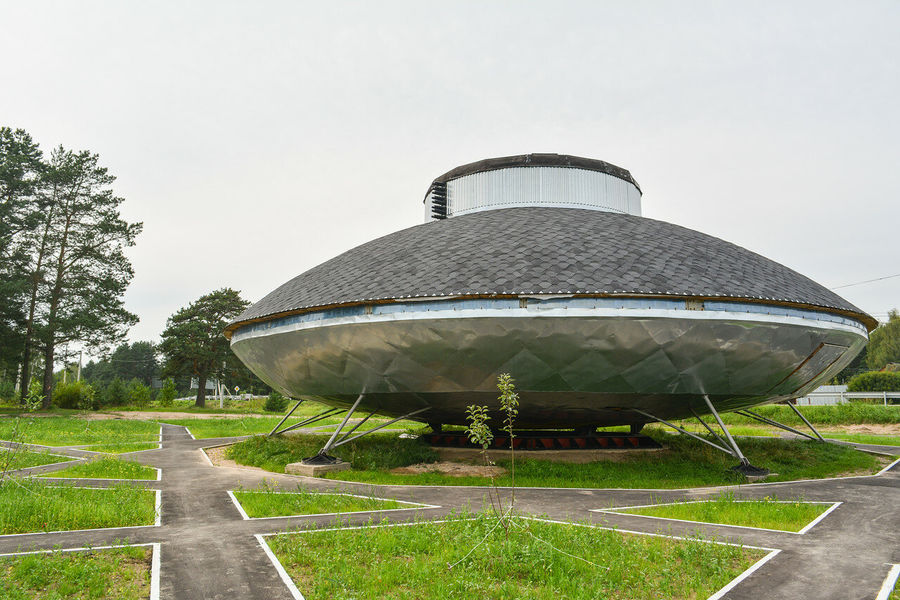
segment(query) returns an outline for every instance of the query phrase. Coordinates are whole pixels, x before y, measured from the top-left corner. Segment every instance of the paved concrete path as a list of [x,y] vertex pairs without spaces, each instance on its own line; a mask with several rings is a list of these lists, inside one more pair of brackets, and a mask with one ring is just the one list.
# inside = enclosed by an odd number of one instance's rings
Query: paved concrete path
[[[520,488],[515,492],[519,512],[563,520],[574,520],[639,532],[697,535],[781,550],[777,555],[724,596],[730,599],[789,598],[846,599],[874,599],[892,563],[900,563],[900,465],[875,476],[799,482],[678,490],[601,490]],[[269,480],[290,489],[299,484],[309,489],[350,492],[438,506],[390,512],[391,521],[439,517],[466,505],[477,509],[484,505],[487,488],[463,487],[388,486],[332,481],[266,473],[250,469],[212,466],[201,449],[233,441],[238,438],[194,440],[183,426],[162,425],[162,448],[126,454],[127,458],[162,469],[162,480],[137,483],[162,492],[162,526],[9,536],[0,536],[0,553],[109,544],[126,539],[131,543],[161,543],[161,598],[182,600],[287,599],[294,598],[254,535],[333,523],[334,517],[302,517],[271,520],[244,520],[226,492],[240,488],[254,488]],[[804,535],[726,526],[695,524],[603,512],[607,508],[705,498],[717,495],[726,488],[742,498],[776,497],[843,503]],[[343,517],[351,524],[366,524],[377,511]],[[28,473],[51,472],[74,464],[68,463],[26,469]],[[78,458],[94,455],[80,450],[53,450]],[[80,485],[103,487],[111,482],[85,479]],[[900,455],[900,449],[887,447],[888,452]]]

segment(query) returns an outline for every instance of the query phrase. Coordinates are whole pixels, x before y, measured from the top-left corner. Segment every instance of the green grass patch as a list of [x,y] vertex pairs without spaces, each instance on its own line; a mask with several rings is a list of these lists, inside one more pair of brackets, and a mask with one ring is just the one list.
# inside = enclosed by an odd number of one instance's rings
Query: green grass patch
[[[732,425],[728,427],[730,433],[734,436],[775,437],[777,434],[773,428],[766,426],[742,425]],[[707,430],[701,425],[695,422],[689,421],[674,421],[673,423],[678,425],[684,429],[693,433],[707,434]],[[670,427],[660,424],[648,424],[644,432],[649,434],[652,431],[674,432]],[[721,431],[717,427],[713,426],[714,430],[721,435]]]
[[111,457],[104,457],[99,459],[77,464],[62,470],[44,474],[40,477],[63,478],[87,478],[112,479],[156,480],[157,476],[156,469],[133,462]]
[[853,433],[831,432],[824,431],[820,434],[826,438],[830,438],[839,440],[864,444],[881,445],[900,446],[900,436],[894,435],[864,434],[866,433]]
[[[258,417],[187,419],[165,419],[165,423],[187,427],[197,439],[244,436],[268,433],[280,422],[283,416],[276,417]],[[313,428],[338,424],[342,421],[343,417],[339,415],[318,421],[307,427]],[[391,429],[404,429],[410,427],[422,427],[421,423],[409,421],[400,421],[391,425]],[[373,417],[366,422],[365,429],[389,422],[390,418],[384,417]],[[301,420],[294,418],[293,414],[291,419],[284,424],[288,426]]]
[[104,444],[154,440],[158,439],[159,425],[151,422],[117,419],[91,420],[74,417],[51,416],[53,417],[22,417],[17,425],[14,419],[0,418],[0,439],[8,440],[19,429],[16,441],[49,446],[62,446],[96,444]]
[[270,489],[260,490],[238,490],[233,493],[249,517],[254,518],[368,511],[415,507],[415,505],[392,500],[341,494],[311,492],[300,489],[292,492],[284,492]]
[[[515,483],[523,487],[655,488],[680,488],[745,483],[744,478],[729,469],[737,463],[732,457],[688,437],[652,432],[652,436],[669,449],[663,451],[629,454],[616,461],[599,461],[583,464],[562,463],[530,458],[533,454],[523,452],[517,453]],[[434,472],[418,474],[394,474],[391,469],[418,463],[430,463],[438,460],[438,453],[418,439],[399,439],[395,434],[373,434],[334,449],[333,454],[351,463],[351,470],[328,474],[327,478],[379,484],[424,485],[489,485],[490,479],[481,477],[453,477]],[[753,464],[767,467],[775,474],[768,481],[785,481],[877,472],[883,462],[875,457],[845,446],[807,441],[766,438],[754,439],[741,439],[741,448]],[[305,435],[299,436],[255,437],[230,447],[226,455],[239,463],[283,473],[285,465],[316,454],[326,440],[324,436]],[[508,474],[495,479],[498,485],[511,485],[512,477]],[[509,469],[510,460],[498,459],[495,463]]]
[[[884,424],[900,423],[900,405],[889,406],[852,402],[844,404],[823,406],[803,406],[797,408],[809,421],[816,425]],[[804,426],[803,422],[797,416],[789,406],[773,404],[751,408],[750,410],[766,417],[791,426]],[[733,413],[722,413],[721,417],[726,424],[753,424],[758,422],[752,419]]]
[[681,520],[798,532],[831,507],[831,504],[808,503],[801,500],[781,502],[776,498],[745,500],[736,499],[731,492],[709,501],[687,502],[629,509],[609,509],[614,512],[626,513]]
[[0,449],[0,466],[5,467],[8,471],[69,461],[75,459],[63,456],[54,455],[44,452],[37,452],[22,450],[14,450],[4,447]]
[[123,443],[97,444],[84,447],[83,449],[96,452],[101,452],[111,454],[118,454],[127,453],[145,450],[157,449],[159,446],[158,442],[125,442]]
[[591,527],[514,519],[507,538],[502,527],[493,528],[496,520],[486,515],[471,519],[454,518],[442,523],[424,523],[408,526],[343,529],[274,536],[266,539],[306,599],[359,597],[399,599],[416,598],[558,598],[585,599],[626,597],[633,599],[680,598],[706,598],[762,557],[764,552],[740,547],[647,536],[631,536]]
[[0,534],[153,525],[155,521],[155,491],[124,485],[107,488],[86,489],[63,484],[48,484],[33,480],[12,480],[0,484]]
[[35,599],[52,600],[134,600],[138,598],[148,598],[150,593],[151,560],[152,550],[147,547],[126,547],[120,548],[73,552],[53,552],[0,558],[0,596],[6,600],[31,600]]

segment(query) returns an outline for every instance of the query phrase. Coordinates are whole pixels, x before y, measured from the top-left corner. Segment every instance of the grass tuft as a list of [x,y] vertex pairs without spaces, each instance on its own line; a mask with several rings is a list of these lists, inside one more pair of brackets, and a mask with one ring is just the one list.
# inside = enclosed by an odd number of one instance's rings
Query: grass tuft
[[[528,452],[521,452],[516,463],[516,484],[525,487],[648,488],[680,488],[744,483],[743,477],[729,468],[737,463],[732,457],[687,437],[656,432],[651,435],[668,448],[664,451],[627,455],[616,461],[600,461],[583,464],[562,463],[530,458]],[[351,463],[351,470],[328,474],[328,478],[380,484],[429,485],[489,485],[490,479],[482,477],[452,477],[438,473],[398,474],[388,472],[393,468],[438,460],[438,453],[419,439],[402,439],[390,434],[373,434],[335,449],[333,454]],[[876,472],[882,463],[875,457],[840,445],[795,440],[741,439],[741,448],[754,464],[767,467],[775,474],[768,481],[782,481]],[[324,442],[323,436],[301,436],[255,437],[229,447],[227,456],[239,463],[283,473],[285,465],[316,454]],[[509,474],[496,478],[497,485],[510,485]],[[508,460],[496,460],[497,465],[508,467]]]
[[155,521],[155,491],[124,485],[107,488],[80,488],[63,484],[46,484],[42,481],[13,479],[0,483],[0,534],[5,534],[148,525],[153,525]]
[[816,518],[830,508],[831,504],[809,503],[801,500],[789,501],[780,501],[774,497],[761,499],[745,500],[735,499],[734,494],[729,492],[709,501],[686,502],[630,509],[610,509],[610,511],[681,520],[798,532]]
[[5,600],[29,600],[37,598],[52,600],[130,600],[150,597],[150,563],[152,551],[146,547],[125,547],[121,548],[72,552],[56,552],[4,557],[0,558],[0,596]]
[[238,490],[233,493],[249,517],[254,518],[370,511],[413,507],[413,505],[392,500],[369,497],[362,497],[344,494],[324,493],[307,491],[298,487],[296,491],[285,492],[272,488],[256,490]]
[[[27,425],[19,425],[19,436],[16,441],[47,446],[61,446],[117,443],[154,440],[158,438],[159,424],[141,421],[116,419],[91,420],[67,416],[27,417]],[[0,418],[0,439],[9,439],[16,425],[14,419]]]
[[41,477],[62,478],[86,478],[109,479],[154,480],[158,477],[156,469],[133,462],[111,457],[105,457],[79,464],[57,471],[40,475]]
[[272,536],[266,540],[307,599],[360,597],[375,598],[591,598],[701,598],[709,596],[761,557],[764,552],[740,547],[658,537],[626,535],[593,527],[515,519],[507,539],[502,528],[495,527],[495,519],[484,515],[468,518],[464,515],[444,522],[429,522],[402,526],[341,529]]

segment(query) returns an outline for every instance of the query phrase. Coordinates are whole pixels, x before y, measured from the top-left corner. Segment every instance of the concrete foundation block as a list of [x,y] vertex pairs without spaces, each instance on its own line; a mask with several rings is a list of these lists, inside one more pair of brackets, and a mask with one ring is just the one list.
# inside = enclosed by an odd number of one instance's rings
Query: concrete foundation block
[[327,473],[341,471],[350,469],[350,463],[341,461],[333,464],[305,464],[302,462],[290,463],[285,466],[285,472],[289,474],[293,474],[312,477],[320,477]]

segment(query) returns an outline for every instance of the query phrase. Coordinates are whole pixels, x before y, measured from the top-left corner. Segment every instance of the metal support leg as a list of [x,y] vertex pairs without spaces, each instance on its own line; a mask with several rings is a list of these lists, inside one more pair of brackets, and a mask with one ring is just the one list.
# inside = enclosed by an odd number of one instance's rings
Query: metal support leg
[[364,397],[364,393],[359,395],[355,402],[349,410],[340,424],[333,433],[320,452],[319,455],[327,455],[328,450],[330,450],[334,444],[335,440],[347,422],[349,420]]
[[631,409],[636,412],[672,428],[681,433],[699,441],[709,445],[729,455],[734,455],[733,451],[726,447],[715,443],[686,430],[674,424],[657,417],[651,414],[638,409]]
[[788,405],[797,415],[809,428],[813,432],[820,442],[825,442],[824,438],[823,438],[815,428],[796,407],[792,404],[788,402]]
[[708,407],[725,435],[729,444],[733,450],[733,454],[740,462],[742,466],[749,466],[750,464],[749,460],[745,457],[736,443],[722,420],[707,395],[703,394],[703,398]]
[[748,417],[765,424],[791,432],[798,435],[816,441],[815,437],[786,425],[763,416],[748,409],[734,411],[738,414]]
[[304,400],[300,398],[294,406],[285,416],[273,429],[268,435],[270,437],[274,435],[279,428],[292,414],[301,404]]

